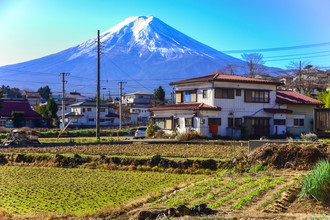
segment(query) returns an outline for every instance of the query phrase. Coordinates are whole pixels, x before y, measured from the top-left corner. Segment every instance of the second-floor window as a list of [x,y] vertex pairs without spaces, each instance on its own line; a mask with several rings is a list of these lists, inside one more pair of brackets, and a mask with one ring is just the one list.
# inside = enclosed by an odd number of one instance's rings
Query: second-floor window
[[203,98],[208,98],[207,95],[207,90],[202,90]]
[[235,89],[227,88],[216,88],[215,91],[215,98],[224,99],[234,99],[234,95]]
[[245,90],[245,102],[252,103],[269,103],[270,101],[270,92],[265,90]]
[[188,102],[197,102],[197,90],[188,90],[184,91],[180,91],[176,92],[176,101],[177,103]]

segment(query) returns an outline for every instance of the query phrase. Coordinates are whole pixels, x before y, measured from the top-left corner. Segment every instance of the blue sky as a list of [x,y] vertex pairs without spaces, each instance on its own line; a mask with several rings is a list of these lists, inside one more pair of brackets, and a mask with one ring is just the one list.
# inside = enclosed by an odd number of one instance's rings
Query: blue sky
[[[292,61],[298,62],[300,60],[324,68],[330,68],[330,0],[324,0],[119,0],[0,0],[0,66],[26,61],[54,53],[76,45],[93,37],[97,34],[97,30],[106,31],[129,16],[152,15],[187,35],[201,42],[218,50],[239,58],[244,52],[248,53],[261,51],[268,66],[284,68]],[[246,50],[258,49],[257,51],[246,51]]]

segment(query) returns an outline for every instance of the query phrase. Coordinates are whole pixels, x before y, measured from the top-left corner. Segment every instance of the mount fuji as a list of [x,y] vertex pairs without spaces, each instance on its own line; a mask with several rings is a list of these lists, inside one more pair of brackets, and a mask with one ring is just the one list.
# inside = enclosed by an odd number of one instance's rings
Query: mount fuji
[[[123,93],[129,93],[137,91],[143,91],[152,92],[160,86],[169,91],[169,82],[205,75],[220,70],[226,73],[233,72],[239,75],[244,75],[248,73],[248,68],[245,61],[232,57],[199,42],[171,27],[154,16],[139,16],[137,17],[129,17],[107,31],[100,34],[101,50],[100,68],[101,76],[101,88],[106,89],[110,95],[118,97],[119,89],[118,82],[126,82]],[[60,92],[62,87],[60,72],[70,73],[66,78],[67,83],[65,87],[68,92],[75,91],[88,96],[95,96],[96,91],[97,61],[97,36],[78,45],[50,55],[29,61],[0,67],[0,75],[6,79],[5,84],[22,89],[36,90],[41,87],[48,85],[53,92]]]

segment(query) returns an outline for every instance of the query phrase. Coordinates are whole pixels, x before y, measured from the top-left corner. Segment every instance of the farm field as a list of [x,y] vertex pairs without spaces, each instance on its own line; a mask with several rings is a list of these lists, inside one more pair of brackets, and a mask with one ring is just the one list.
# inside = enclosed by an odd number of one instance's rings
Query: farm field
[[43,212],[46,213],[57,213],[81,216],[88,214],[92,214],[106,208],[110,209],[115,207],[149,195],[150,196],[165,189],[189,182],[194,182],[207,177],[204,175],[191,175],[154,172],[114,171],[104,170],[55,168],[33,167],[3,166],[0,169],[0,194],[1,208],[10,213],[16,215],[29,215]]
[[225,144],[218,144],[210,142],[210,144],[145,144],[142,142],[137,142],[132,144],[109,144],[87,145],[56,147],[42,147],[8,148],[2,148],[1,153],[40,153],[63,154],[95,155],[106,155],[139,156],[151,156],[157,154],[166,157],[199,158],[211,158],[226,159],[236,157],[241,157],[248,153],[248,146],[240,146],[240,144],[236,142],[229,142]]
[[[190,161],[210,160],[215,161],[231,161],[233,157],[237,158],[246,157],[247,153],[247,147],[238,145],[208,144],[151,144],[133,143],[135,144],[91,145],[82,146],[35,148],[2,148],[0,153],[0,217],[8,217],[8,219],[66,219],[70,218],[76,219],[137,219],[138,214],[145,211],[165,210],[183,205],[191,209],[201,204],[206,204],[208,208],[216,212],[207,219],[232,218],[268,218],[280,217],[284,219],[300,219],[310,217],[326,217],[330,212],[329,208],[315,201],[303,200],[298,199],[303,175],[307,173],[307,170],[284,169],[276,169],[258,164],[247,166],[239,163],[231,169],[215,168],[213,163],[205,168],[196,168],[196,163]],[[112,157],[129,158],[143,158],[147,165],[139,165],[141,161],[135,162],[121,167],[112,165]],[[85,160],[94,166],[87,166],[80,163],[75,164],[74,168],[67,168],[58,163],[59,155],[63,155],[67,161],[80,161],[84,158],[98,158],[98,160]],[[160,164],[165,162],[173,165],[175,161],[181,165],[190,162],[191,168],[159,168]],[[153,166],[154,155],[161,155],[157,164]],[[107,159],[109,164],[96,165]]]

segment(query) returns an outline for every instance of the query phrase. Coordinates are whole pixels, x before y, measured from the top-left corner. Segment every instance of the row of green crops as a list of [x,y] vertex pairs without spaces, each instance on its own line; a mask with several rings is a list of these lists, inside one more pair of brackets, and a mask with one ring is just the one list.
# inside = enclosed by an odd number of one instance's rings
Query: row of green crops
[[229,180],[225,180],[221,178],[211,178],[192,185],[184,189],[179,191],[163,200],[158,201],[154,206],[164,205],[170,207],[174,207],[178,205],[183,204],[193,207],[198,204],[207,203],[209,208],[216,209],[220,207],[227,206],[233,209],[240,209],[247,205],[254,199],[267,193],[272,193],[272,189],[277,185],[283,185],[289,184],[289,179],[281,177],[261,176],[260,177],[254,176],[248,176],[246,177],[237,177]]
[[13,215],[22,215],[33,214],[41,212],[46,213],[75,214],[79,216],[94,213],[104,208],[112,208],[143,197],[149,194],[159,192],[164,189],[173,187],[185,182],[194,182],[205,178],[207,176],[201,175],[191,175],[150,172],[116,171],[81,169],[48,168],[42,167],[22,167],[0,166],[0,208]]
[[[66,137],[95,137],[96,135],[96,130],[94,129],[80,129],[78,130],[68,130],[64,132],[61,136]],[[100,135],[103,136],[121,136],[132,135],[136,129],[137,128],[131,128],[133,129],[117,130],[113,129],[111,130],[103,129],[100,131]],[[61,131],[53,129],[55,130],[53,130],[38,132],[38,136],[41,137],[57,137]]]

